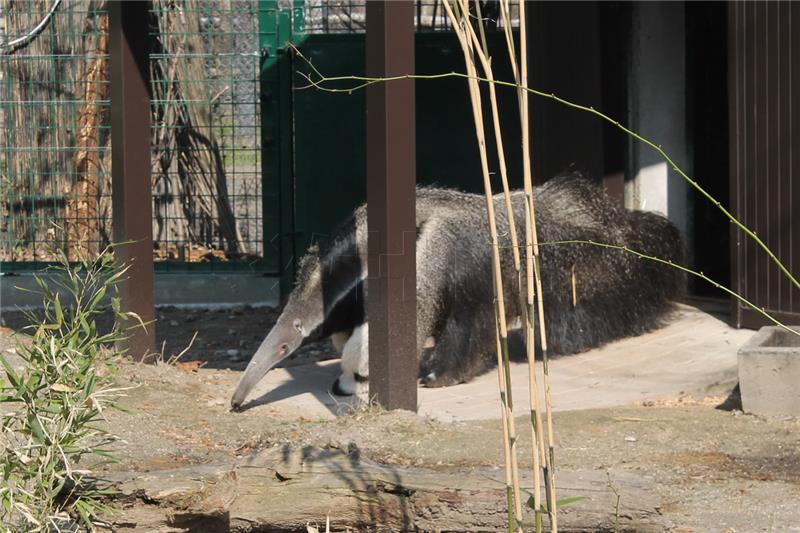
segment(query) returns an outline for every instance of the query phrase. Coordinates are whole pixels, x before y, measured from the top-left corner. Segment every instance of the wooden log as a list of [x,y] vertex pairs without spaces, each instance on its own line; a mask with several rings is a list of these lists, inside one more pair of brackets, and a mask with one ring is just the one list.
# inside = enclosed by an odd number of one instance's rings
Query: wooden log
[[[470,470],[402,468],[379,464],[359,457],[358,449],[347,451],[311,448],[295,449],[281,447],[267,450],[232,465],[203,465],[144,473],[115,473],[111,477],[126,508],[112,518],[118,531],[305,531],[307,524],[324,525],[328,516],[334,531],[352,528],[359,530],[477,531],[502,530],[506,528],[505,491],[500,470],[480,468]],[[650,481],[629,472],[586,471],[558,471],[559,497],[583,496],[588,498],[559,510],[560,530],[570,532],[625,531],[649,532],[666,530],[659,511],[659,500]],[[525,521],[532,522],[533,513],[527,512]],[[523,486],[531,486],[530,479],[523,479]]]

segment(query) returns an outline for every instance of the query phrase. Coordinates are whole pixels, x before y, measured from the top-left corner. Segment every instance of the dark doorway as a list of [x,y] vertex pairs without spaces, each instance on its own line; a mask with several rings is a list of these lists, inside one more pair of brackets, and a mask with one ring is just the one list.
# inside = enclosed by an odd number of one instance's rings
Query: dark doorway
[[[718,2],[686,2],[687,123],[691,162],[694,169],[694,176],[700,185],[725,206],[729,207],[728,100],[727,55],[727,3]],[[711,202],[692,191],[694,246],[694,268],[720,283],[730,288],[730,252],[729,221]],[[719,290],[699,278],[692,277],[689,281],[689,293],[699,296],[721,298],[726,297]]]

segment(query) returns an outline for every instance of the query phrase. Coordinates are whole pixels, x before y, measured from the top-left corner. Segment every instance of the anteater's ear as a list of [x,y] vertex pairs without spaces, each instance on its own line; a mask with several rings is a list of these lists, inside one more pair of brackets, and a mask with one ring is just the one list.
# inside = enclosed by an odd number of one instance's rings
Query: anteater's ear
[[426,226],[426,222],[417,221],[416,228],[416,239],[418,242],[420,238],[425,226]]

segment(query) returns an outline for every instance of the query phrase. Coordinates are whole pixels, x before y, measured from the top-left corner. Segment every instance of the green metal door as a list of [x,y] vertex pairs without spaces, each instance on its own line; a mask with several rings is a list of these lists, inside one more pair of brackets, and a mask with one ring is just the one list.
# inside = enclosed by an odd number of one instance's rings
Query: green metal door
[[280,273],[280,292],[283,297],[291,290],[294,272],[294,196],[293,163],[292,96],[292,55],[290,47],[293,37],[293,19],[297,25],[302,23],[302,2],[295,2],[295,9],[280,8],[276,0],[259,0],[259,41],[261,53],[260,74],[261,93],[260,98],[262,153],[262,207],[264,246],[264,260],[270,269]]

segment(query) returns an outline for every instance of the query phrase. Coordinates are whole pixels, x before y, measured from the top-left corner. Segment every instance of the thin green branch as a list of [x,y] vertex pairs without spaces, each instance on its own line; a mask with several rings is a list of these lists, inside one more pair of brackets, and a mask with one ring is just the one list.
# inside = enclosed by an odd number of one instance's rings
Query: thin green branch
[[590,240],[564,240],[562,241],[552,241],[540,243],[540,246],[551,245],[562,245],[577,244],[590,245],[604,248],[617,250],[632,254],[637,257],[648,260],[674,268],[701,279],[732,296],[749,307],[760,313],[770,321],[788,332],[800,336],[800,331],[795,330],[779,321],[768,313],[764,308],[760,308],[746,298],[709,277],[702,272],[699,272],[669,260],[664,259],[643,253],[625,246],[614,245]]
[[[661,146],[628,128],[616,120],[590,106],[585,106],[560,97],[552,93],[547,93],[511,82],[489,79],[458,72],[424,75],[414,75],[410,74],[380,78],[361,76],[346,76],[324,77],[297,48],[293,48],[296,54],[305,61],[319,78],[315,80],[307,73],[299,72],[300,75],[308,81],[308,85],[295,88],[299,90],[314,88],[328,92],[349,94],[373,84],[409,79],[433,80],[449,78],[463,78],[523,90],[540,97],[547,98],[574,109],[590,113],[613,125],[628,135],[656,151],[679,175],[713,204],[734,224],[757,244],[779,268],[795,287],[800,289],[800,283],[766,244],[750,229],[738,219],[716,199],[680,168]],[[322,84],[345,81],[358,82],[357,85],[347,88],[330,88]]]

